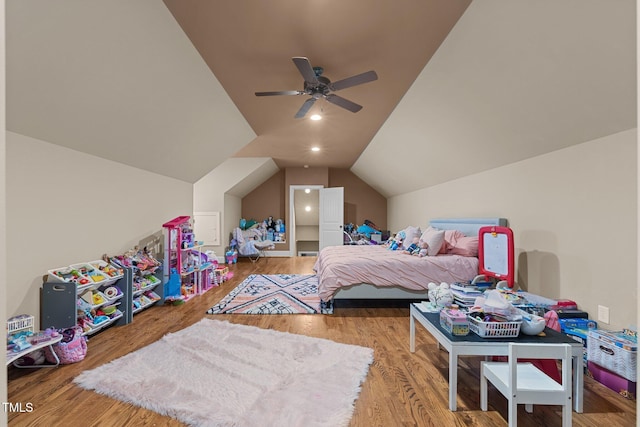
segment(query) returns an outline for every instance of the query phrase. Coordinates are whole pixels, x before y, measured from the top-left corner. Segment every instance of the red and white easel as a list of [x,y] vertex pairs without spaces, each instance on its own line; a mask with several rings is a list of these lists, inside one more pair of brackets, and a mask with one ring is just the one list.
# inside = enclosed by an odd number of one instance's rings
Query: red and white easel
[[514,284],[514,245],[513,232],[509,227],[499,226],[484,226],[479,229],[478,234],[478,243],[479,275],[473,281],[473,283],[481,280],[496,279],[496,288],[513,288]]

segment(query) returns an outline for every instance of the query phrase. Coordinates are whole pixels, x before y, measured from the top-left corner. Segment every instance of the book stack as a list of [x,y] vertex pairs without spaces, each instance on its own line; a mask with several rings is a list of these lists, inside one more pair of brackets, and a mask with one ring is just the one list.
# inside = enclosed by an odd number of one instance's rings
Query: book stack
[[482,295],[485,288],[481,288],[476,285],[468,283],[454,283],[450,285],[450,289],[453,295],[455,302],[462,307],[469,307],[473,306],[477,297]]

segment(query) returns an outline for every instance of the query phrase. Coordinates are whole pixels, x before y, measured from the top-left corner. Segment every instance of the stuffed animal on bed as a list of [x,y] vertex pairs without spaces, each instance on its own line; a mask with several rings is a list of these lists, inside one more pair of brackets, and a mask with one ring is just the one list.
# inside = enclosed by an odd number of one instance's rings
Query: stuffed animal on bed
[[420,249],[419,244],[420,240],[418,237],[414,237],[412,242],[407,248],[403,250],[403,253],[407,253],[408,254],[413,255],[418,253]]
[[420,257],[424,257],[428,255],[428,248],[429,246],[427,242],[421,239],[419,239],[419,245],[418,243],[419,248],[417,252],[413,254],[416,255]]
[[388,247],[388,249],[393,250],[401,250],[403,247],[403,242],[406,236],[404,231],[399,231],[395,236]]

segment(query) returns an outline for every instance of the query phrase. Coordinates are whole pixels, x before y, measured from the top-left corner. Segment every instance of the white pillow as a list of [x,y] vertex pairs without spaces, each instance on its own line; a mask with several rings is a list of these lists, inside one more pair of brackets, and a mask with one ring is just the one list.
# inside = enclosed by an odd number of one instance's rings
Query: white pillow
[[421,232],[420,228],[415,227],[411,226],[409,226],[404,230],[405,232],[405,238],[403,244],[405,248],[412,244],[414,238],[420,238],[422,232]]
[[434,256],[438,254],[444,242],[445,232],[444,230],[438,230],[432,227],[428,227],[422,235],[420,239],[428,244],[427,252],[428,256]]

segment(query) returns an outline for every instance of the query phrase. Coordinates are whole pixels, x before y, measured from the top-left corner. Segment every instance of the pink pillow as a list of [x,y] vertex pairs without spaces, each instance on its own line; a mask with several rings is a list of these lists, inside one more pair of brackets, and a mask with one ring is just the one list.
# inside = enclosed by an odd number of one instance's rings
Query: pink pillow
[[466,236],[460,231],[458,230],[445,230],[444,238],[444,242],[438,254],[445,254],[449,253],[451,249],[455,247],[458,240],[459,239]]
[[448,253],[458,255],[472,257],[478,257],[478,236],[463,236],[458,238],[454,247],[450,249]]

